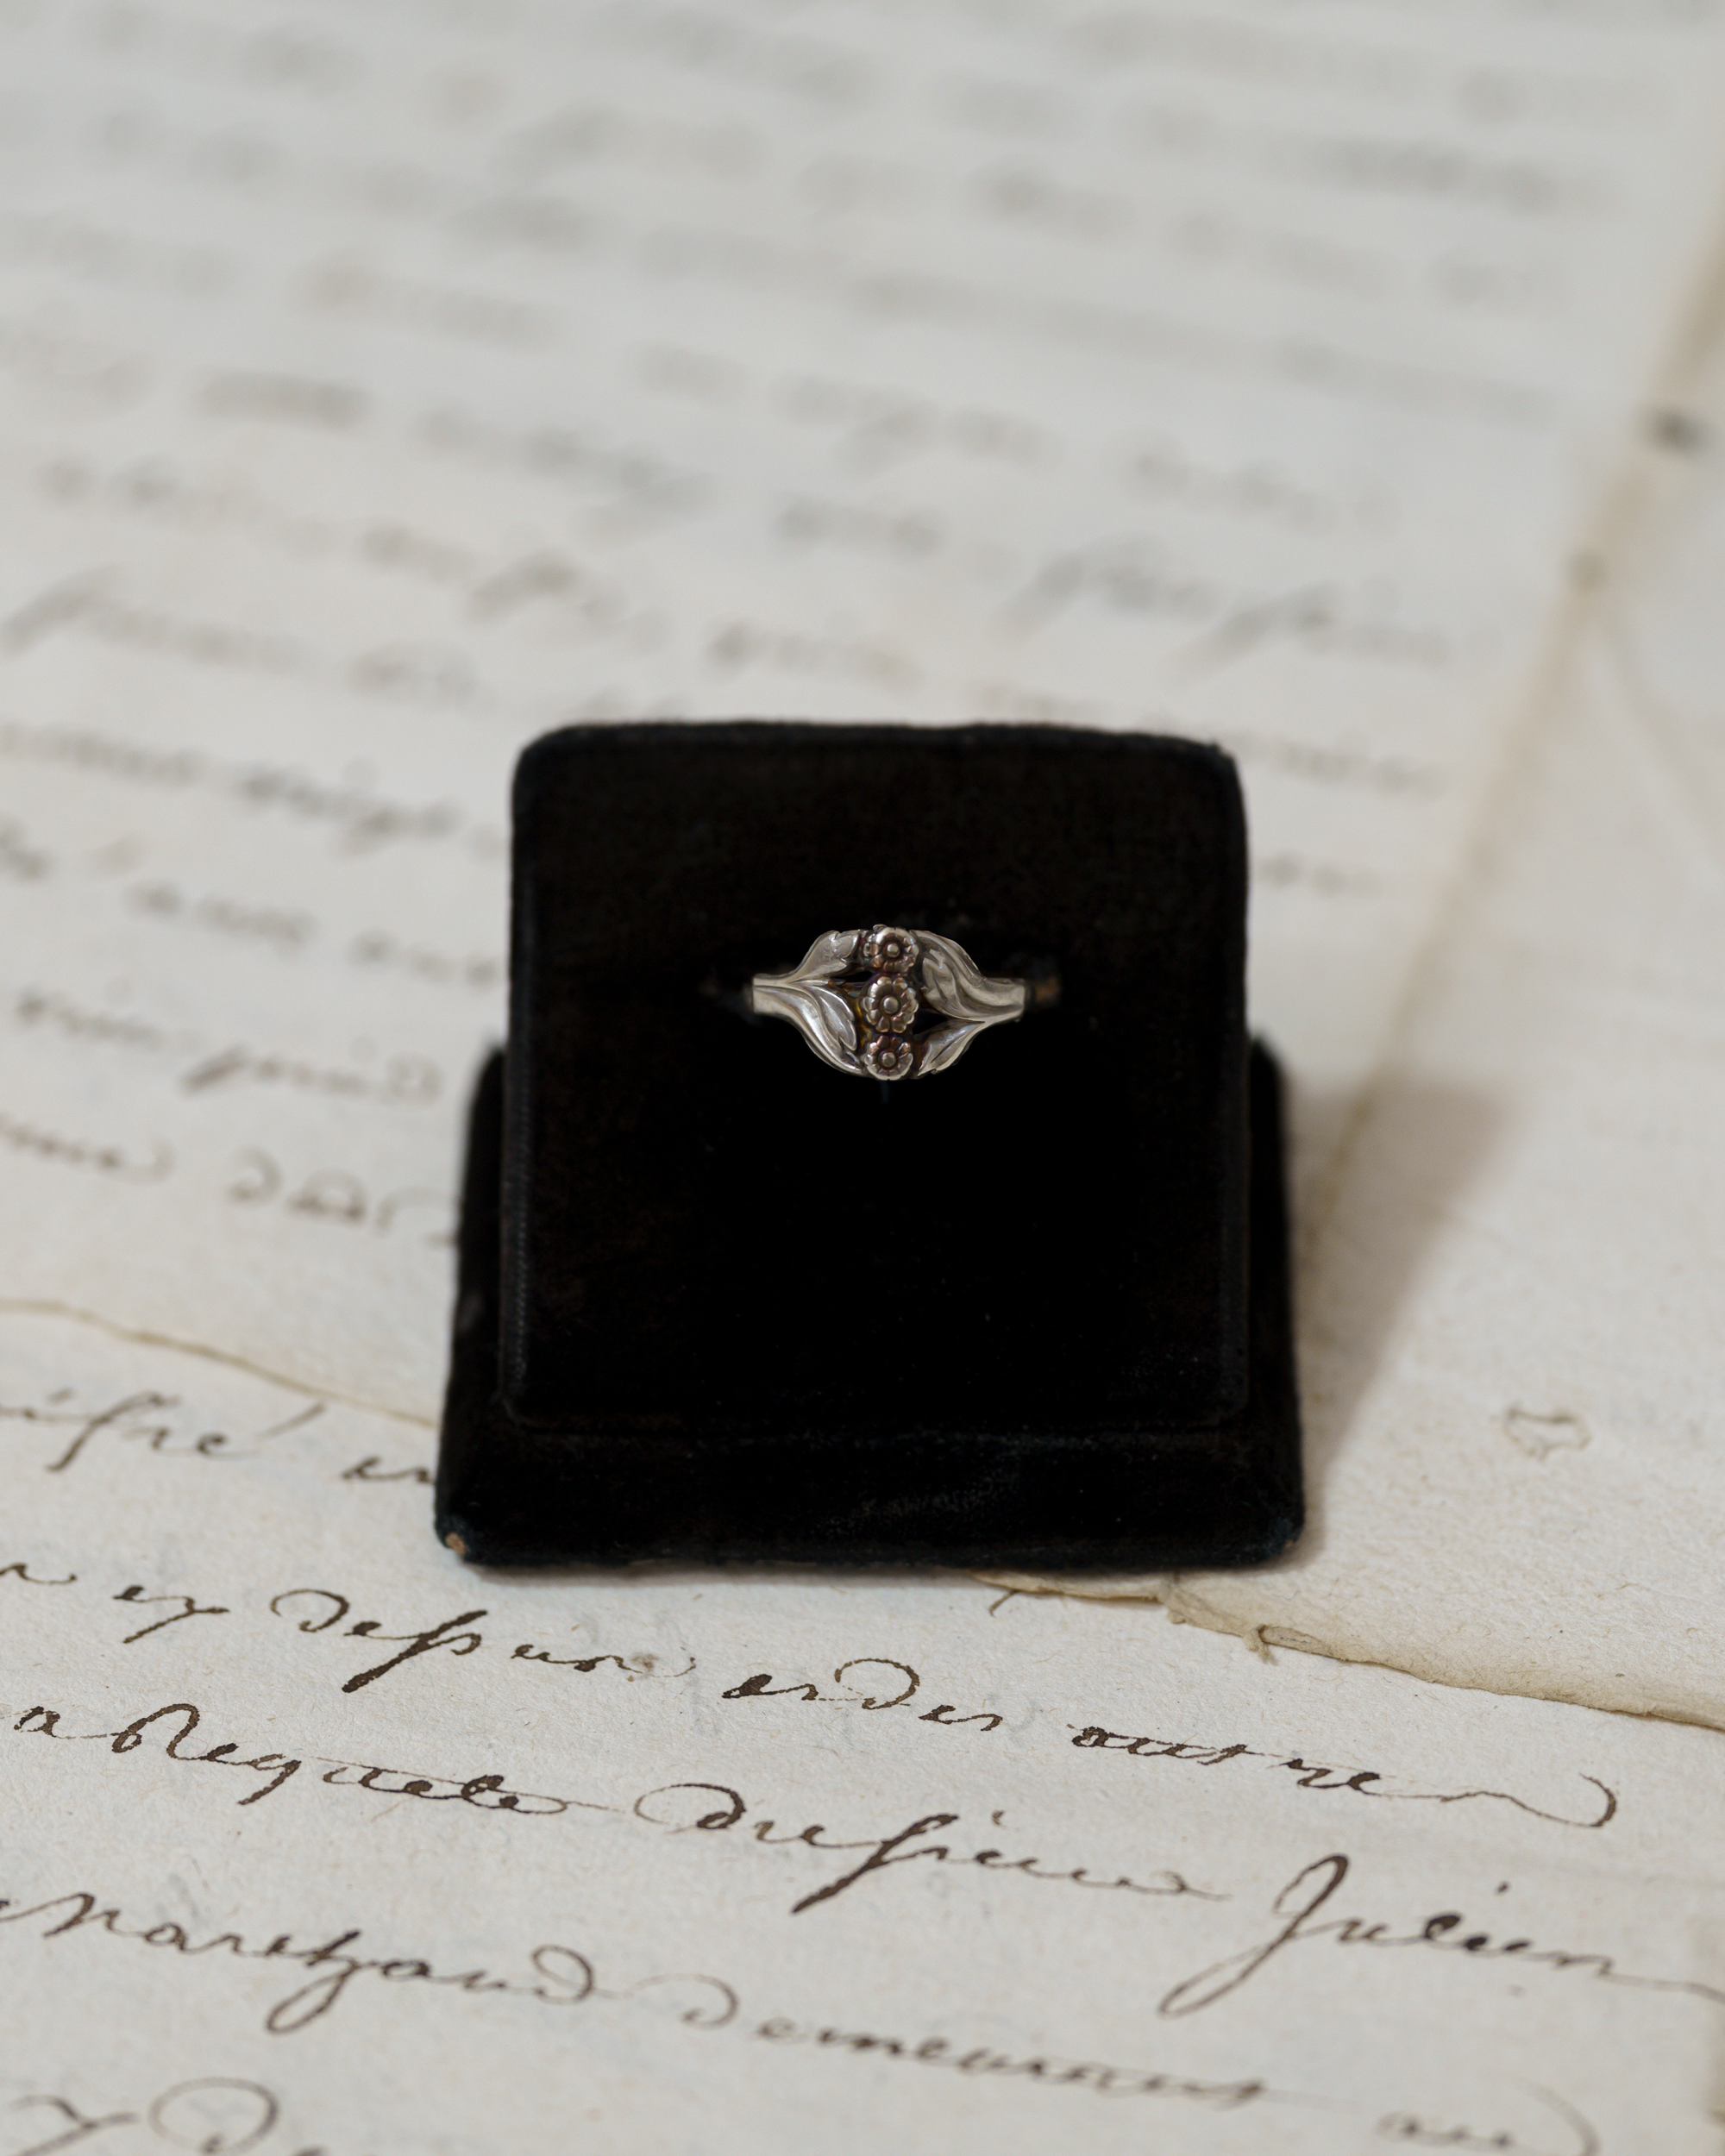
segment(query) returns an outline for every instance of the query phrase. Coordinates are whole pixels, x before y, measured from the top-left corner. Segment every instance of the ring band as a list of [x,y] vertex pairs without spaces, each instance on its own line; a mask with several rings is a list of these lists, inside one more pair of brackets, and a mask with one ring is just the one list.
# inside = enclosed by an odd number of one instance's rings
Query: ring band
[[[983,1029],[1018,1019],[1026,1008],[1029,985],[1023,980],[986,976],[961,946],[948,937],[878,924],[873,929],[831,931],[816,938],[799,968],[782,975],[756,974],[746,999],[753,1013],[787,1019],[823,1061],[847,1075],[887,1080],[933,1075],[951,1067]],[[939,1023],[918,1028],[924,1013],[932,1013]]]

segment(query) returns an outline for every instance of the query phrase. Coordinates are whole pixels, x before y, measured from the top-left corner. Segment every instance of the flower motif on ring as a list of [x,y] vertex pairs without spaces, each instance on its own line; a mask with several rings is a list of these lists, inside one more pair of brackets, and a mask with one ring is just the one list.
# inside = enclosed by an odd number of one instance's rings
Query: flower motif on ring
[[863,962],[876,973],[899,976],[907,974],[919,957],[919,947],[914,936],[900,928],[877,924],[864,938],[862,954]]
[[871,1075],[884,1080],[895,1080],[913,1075],[916,1066],[916,1050],[913,1043],[904,1036],[881,1032],[872,1036],[862,1050],[863,1059]]
[[869,984],[862,1000],[862,1013],[868,1025],[878,1032],[900,1035],[909,1031],[919,1008],[919,997],[907,979],[879,974]]

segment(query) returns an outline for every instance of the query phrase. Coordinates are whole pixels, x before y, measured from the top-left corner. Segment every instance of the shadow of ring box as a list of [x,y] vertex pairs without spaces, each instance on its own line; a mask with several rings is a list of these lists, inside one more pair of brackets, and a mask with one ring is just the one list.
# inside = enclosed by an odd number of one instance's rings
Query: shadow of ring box
[[[455,1338],[436,1492],[436,1531],[461,1555],[494,1566],[658,1559],[1129,1569],[1249,1564],[1282,1551],[1302,1521],[1278,1075],[1245,1021],[1245,832],[1236,771],[1220,751],[1176,739],[1037,727],[712,723],[574,727],[530,745],[516,774],[511,1039],[480,1078],[471,1117]],[[954,937],[988,974],[1058,975],[1058,1002],[981,1036],[956,1067],[924,1082],[862,1081],[825,1068],[789,1025],[746,1014],[750,975],[794,967],[818,933],[882,921]]]

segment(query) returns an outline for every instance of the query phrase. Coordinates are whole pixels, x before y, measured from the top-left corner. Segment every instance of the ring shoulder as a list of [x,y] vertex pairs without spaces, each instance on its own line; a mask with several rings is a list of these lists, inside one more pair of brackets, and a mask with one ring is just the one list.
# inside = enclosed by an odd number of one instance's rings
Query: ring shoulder
[[1013,1021],[1023,1015],[1027,993],[1025,981],[985,975],[962,947],[946,938],[925,933],[923,941],[922,972],[925,1000],[944,1016],[979,1025]]
[[794,1025],[810,1047],[826,1062],[848,1075],[864,1075],[858,1051],[856,1018],[844,997],[825,982],[803,981],[798,975],[775,976],[756,975],[750,982],[746,1000],[756,1015],[781,1018]]

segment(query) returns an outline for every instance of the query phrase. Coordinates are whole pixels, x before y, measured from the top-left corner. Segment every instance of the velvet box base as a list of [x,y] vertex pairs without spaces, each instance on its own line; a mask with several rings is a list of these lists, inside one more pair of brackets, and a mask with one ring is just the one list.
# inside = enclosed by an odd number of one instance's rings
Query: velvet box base
[[502,1404],[499,1367],[503,1057],[486,1068],[474,1100],[460,1242],[459,1291],[436,1489],[436,1531],[449,1547],[474,1563],[509,1567],[658,1559],[1124,1570],[1243,1565],[1273,1557],[1297,1536],[1302,1519],[1298,1407],[1295,1385],[1279,1074],[1261,1047],[1251,1058],[1249,1395],[1245,1408],[1219,1423],[1194,1428],[866,1432],[791,1430],[767,1436],[575,1432],[523,1423]]

